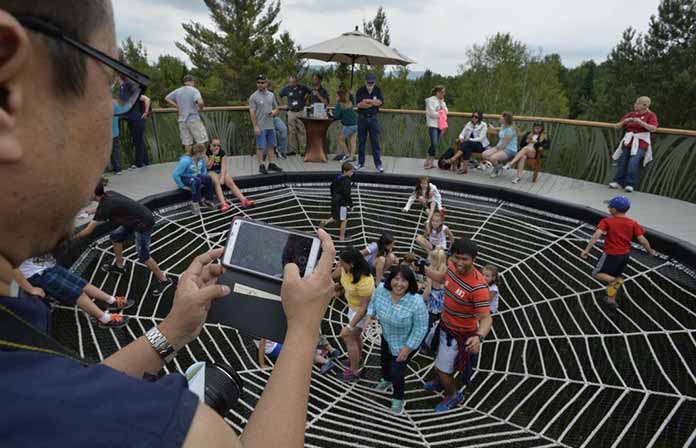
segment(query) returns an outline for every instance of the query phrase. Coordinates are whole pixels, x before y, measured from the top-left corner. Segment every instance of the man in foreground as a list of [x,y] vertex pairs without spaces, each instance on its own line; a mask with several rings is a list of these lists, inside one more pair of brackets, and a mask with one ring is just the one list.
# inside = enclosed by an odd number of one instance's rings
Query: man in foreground
[[327,234],[320,231],[324,253],[314,275],[302,280],[296,265],[286,265],[282,296],[288,324],[283,351],[265,390],[240,440],[219,416],[188,390],[183,376],[172,374],[155,383],[142,381],[144,372],[158,372],[172,355],[199,335],[212,300],[225,296],[230,288],[215,284],[223,269],[215,261],[223,252],[217,249],[197,257],[180,279],[170,314],[151,330],[100,363],[86,368],[71,358],[28,348],[17,350],[9,341],[38,333],[31,323],[46,319],[35,306],[36,300],[9,297],[14,268],[26,259],[49,252],[71,232],[75,214],[88,199],[109,158],[113,107],[110,89],[118,74],[139,78],[135,72],[117,62],[111,0],[1,0],[0,5],[0,143],[0,260],[0,318],[13,325],[0,325],[0,437],[3,447],[50,446],[302,447],[311,369],[320,323],[334,289],[329,275],[336,250]]

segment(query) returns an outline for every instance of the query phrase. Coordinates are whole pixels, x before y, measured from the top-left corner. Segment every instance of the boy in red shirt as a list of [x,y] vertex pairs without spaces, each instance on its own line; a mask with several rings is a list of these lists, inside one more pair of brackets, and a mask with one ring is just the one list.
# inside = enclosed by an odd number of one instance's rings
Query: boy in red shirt
[[445,390],[444,400],[436,406],[435,412],[444,412],[455,407],[463,400],[463,394],[457,391],[454,375],[454,371],[460,371],[464,384],[468,386],[481,344],[490,331],[492,323],[488,285],[484,277],[474,265],[478,250],[477,243],[468,239],[458,239],[451,246],[451,255],[446,273],[425,268],[425,274],[434,281],[445,284],[445,297],[439,325],[425,339],[436,353],[435,368],[436,378],[424,384],[424,388],[429,391]]
[[617,308],[616,295],[623,282],[622,274],[630,259],[631,241],[635,237],[648,253],[654,256],[655,252],[651,247],[649,241],[645,238],[643,229],[640,224],[625,216],[631,205],[629,199],[624,196],[616,196],[608,202],[609,211],[612,216],[602,219],[586,248],[581,252],[581,257],[586,259],[595,243],[604,235],[605,239],[602,256],[593,272],[593,276],[598,280],[608,285],[607,290],[607,295],[604,300],[607,305],[613,309]]
[[634,105],[634,111],[626,114],[614,127],[619,128],[625,128],[625,134],[613,156],[613,160],[618,160],[618,167],[615,177],[609,185],[613,190],[624,187],[627,192],[633,192],[638,182],[638,174],[642,160],[644,165],[652,160],[651,132],[655,132],[658,126],[658,120],[656,114],[649,109],[651,102],[650,98],[644,96],[637,99]]

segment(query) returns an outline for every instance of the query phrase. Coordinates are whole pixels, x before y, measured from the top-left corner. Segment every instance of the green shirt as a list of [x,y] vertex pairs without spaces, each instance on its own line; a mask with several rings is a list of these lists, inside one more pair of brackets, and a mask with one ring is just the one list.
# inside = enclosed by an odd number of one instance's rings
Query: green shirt
[[353,126],[357,124],[357,116],[355,111],[352,106],[348,108],[342,107],[341,103],[337,103],[335,107],[333,115],[335,120],[340,120],[344,126]]

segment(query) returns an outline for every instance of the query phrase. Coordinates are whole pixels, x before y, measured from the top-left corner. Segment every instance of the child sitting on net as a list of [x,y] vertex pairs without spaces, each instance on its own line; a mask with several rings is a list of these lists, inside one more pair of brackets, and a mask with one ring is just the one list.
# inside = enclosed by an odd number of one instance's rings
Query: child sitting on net
[[[444,283],[437,282],[427,277],[425,279],[425,287],[423,293],[423,297],[426,302],[429,314],[429,323],[428,327],[430,328],[439,320],[444,302]],[[447,268],[447,254],[443,248],[437,248],[428,254],[428,265],[431,271],[442,273],[446,272]],[[420,271],[421,269],[416,268]]]
[[397,258],[393,251],[395,241],[392,232],[384,231],[378,240],[367,245],[365,249],[361,250],[361,253],[370,266],[374,276],[376,285],[382,282],[384,275],[392,266],[397,264]]
[[[258,350],[258,363],[260,368],[264,369],[268,367],[266,356],[275,363],[279,356],[283,346],[281,343],[275,342],[261,337],[260,340],[253,340]],[[333,366],[333,361],[326,355],[334,356],[338,356],[339,352],[331,347],[325,337],[320,336],[315,354],[314,362],[320,366],[320,373],[324,374],[330,370]],[[324,352],[326,346],[331,350]],[[321,344],[325,341],[324,345]]]
[[444,214],[440,211],[434,211],[430,219],[425,225],[424,234],[417,237],[416,241],[420,247],[424,249],[428,253],[437,248],[447,249],[454,242],[454,236],[452,232],[444,222]]
[[499,290],[497,285],[499,276],[497,267],[493,265],[486,265],[482,272],[487,283],[489,288],[490,306],[490,310],[491,314],[497,313],[499,302]]
[[320,222],[320,227],[324,227],[335,222],[339,222],[339,240],[342,241],[345,239],[345,233],[347,225],[347,219],[348,207],[352,208],[353,204],[351,196],[351,190],[352,186],[351,179],[354,173],[354,166],[349,162],[342,163],[342,174],[332,182],[330,187],[332,215],[331,217]]
[[[215,192],[213,182],[207,171],[205,150],[206,151],[205,145],[198,144],[193,147],[191,155],[186,154],[181,157],[172,175],[177,186],[181,189],[190,188],[192,195],[192,210],[195,215],[200,215],[200,206],[214,208],[212,201]],[[206,199],[201,198],[204,190]]]
[[415,201],[418,201],[424,208],[428,210],[428,219],[429,221],[434,211],[443,211],[442,200],[441,194],[436,186],[429,182],[429,176],[421,176],[419,178],[414,191],[410,196],[402,212],[408,212]]

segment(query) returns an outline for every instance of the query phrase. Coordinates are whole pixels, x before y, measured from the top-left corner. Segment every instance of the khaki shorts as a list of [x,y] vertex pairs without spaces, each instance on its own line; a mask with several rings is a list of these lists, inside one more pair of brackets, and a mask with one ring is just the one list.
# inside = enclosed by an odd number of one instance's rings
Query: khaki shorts
[[195,144],[202,144],[208,142],[208,137],[205,126],[200,119],[197,119],[184,122],[179,122],[179,126],[181,141],[184,146],[189,146]]

